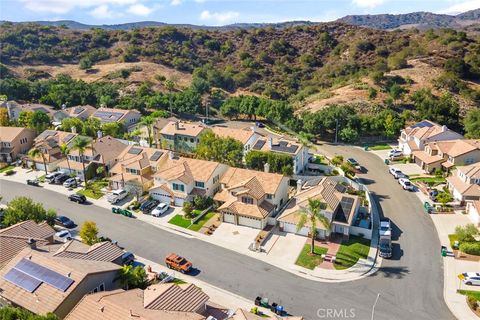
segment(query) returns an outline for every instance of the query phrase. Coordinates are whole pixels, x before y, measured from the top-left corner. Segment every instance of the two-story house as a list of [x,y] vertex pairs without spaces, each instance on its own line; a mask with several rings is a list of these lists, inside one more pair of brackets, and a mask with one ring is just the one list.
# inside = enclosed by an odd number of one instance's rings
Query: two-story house
[[172,121],[163,127],[160,132],[160,145],[164,148],[175,151],[186,153],[193,153],[197,146],[201,133],[206,129],[204,125],[200,123],[194,123],[178,121]]
[[16,161],[20,156],[27,154],[33,143],[36,135],[35,131],[31,129],[20,127],[0,127],[0,162],[9,163]]
[[431,142],[448,140],[463,139],[462,135],[447,128],[447,126],[443,126],[428,120],[423,120],[402,130],[400,137],[398,140],[398,147],[405,155],[409,155],[416,151],[420,151],[424,149],[425,145]]
[[469,200],[480,200],[480,163],[469,165],[461,167],[457,167],[452,176],[448,177],[447,178],[448,189],[451,191],[453,196],[455,200],[462,202]]
[[413,151],[413,156],[415,163],[423,169],[426,173],[431,173],[438,169],[448,170],[455,166],[460,166],[472,164],[480,161],[480,140],[473,139],[467,140],[458,139],[460,140],[452,140],[431,142],[425,145],[424,150]]
[[54,107],[52,106],[41,104],[32,103],[24,104],[20,104],[15,101],[7,101],[0,106],[2,107],[6,107],[9,118],[12,121],[16,121],[19,119],[20,113],[24,111],[37,112],[43,112],[48,115],[50,119],[53,119],[53,116],[56,111]]
[[319,200],[325,205],[322,209],[322,213],[328,218],[332,226],[330,231],[319,221],[316,223],[317,237],[324,238],[328,236],[330,232],[338,233],[348,237],[350,234],[350,228],[359,210],[361,201],[358,196],[347,194],[347,188],[329,177],[325,177],[315,185],[310,185],[302,189],[291,199],[278,219],[281,230],[285,232],[294,233],[306,236],[310,236],[311,224],[308,220],[303,227],[299,229],[298,225],[301,219],[301,211],[308,211],[309,199]]
[[212,197],[220,189],[220,180],[229,167],[217,162],[186,158],[174,158],[171,152],[166,166],[158,171],[154,176],[154,186],[150,189],[149,193],[151,197],[160,201],[178,206],[182,206],[185,201],[190,201],[196,196]]
[[166,165],[169,157],[168,155],[169,151],[151,148],[135,146],[128,146],[117,158],[117,162],[110,171],[109,184],[112,189],[119,189],[128,188],[128,186],[141,188],[142,192],[148,191],[153,186],[154,182],[153,175],[161,168]]
[[141,113],[137,110],[131,110],[101,107],[101,108],[95,110],[91,116],[100,120],[101,123],[108,123],[117,122],[122,123],[125,128],[129,131],[136,126],[140,119]]
[[97,109],[94,107],[90,105],[78,105],[80,106],[75,106],[55,111],[53,115],[53,121],[56,122],[60,123],[63,119],[68,118],[77,118],[83,121],[87,120],[89,117],[95,113]]
[[256,132],[255,127],[241,129],[231,128],[220,126],[214,126],[210,128],[216,136],[223,138],[232,138],[242,143],[244,148],[243,151],[244,155],[248,153],[253,147],[257,140],[263,136]]
[[262,172],[238,168],[229,168],[220,181],[222,190],[215,195],[214,199],[219,206],[218,210],[221,214],[221,219],[226,222],[259,229],[263,229],[267,225],[269,217],[273,217],[288,200],[289,178],[278,174]]

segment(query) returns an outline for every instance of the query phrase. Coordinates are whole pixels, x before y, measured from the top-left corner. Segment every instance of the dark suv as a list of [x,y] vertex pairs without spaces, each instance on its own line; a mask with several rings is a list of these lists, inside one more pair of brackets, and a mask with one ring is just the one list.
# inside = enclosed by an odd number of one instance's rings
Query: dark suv
[[62,174],[55,177],[54,182],[56,184],[62,184],[67,180],[71,177],[70,176],[66,174]]
[[144,213],[148,213],[154,209],[159,203],[159,201],[155,200],[150,200],[143,202],[140,206],[140,210]]
[[80,204],[82,204],[86,202],[86,197],[84,195],[78,194],[72,194],[68,196],[68,199],[71,201],[76,202]]

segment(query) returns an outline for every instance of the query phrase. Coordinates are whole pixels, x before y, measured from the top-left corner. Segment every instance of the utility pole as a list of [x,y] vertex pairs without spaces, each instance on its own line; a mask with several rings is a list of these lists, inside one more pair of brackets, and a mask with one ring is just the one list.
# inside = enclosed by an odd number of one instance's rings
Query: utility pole
[[338,127],[339,123],[337,118],[336,120],[336,124],[335,133],[335,145],[338,141]]
[[208,124],[209,112],[209,104],[207,101],[206,108],[206,115],[205,124]]
[[376,299],[372,308],[372,312],[371,319],[372,320],[374,319],[374,315],[375,307],[377,303],[380,296],[380,293],[378,293]]

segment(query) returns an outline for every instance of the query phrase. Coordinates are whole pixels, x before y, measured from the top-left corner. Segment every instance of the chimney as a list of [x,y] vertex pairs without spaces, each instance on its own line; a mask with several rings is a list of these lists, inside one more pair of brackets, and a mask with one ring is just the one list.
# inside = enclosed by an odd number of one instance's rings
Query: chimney
[[265,173],[269,173],[270,169],[270,167],[269,163],[265,163],[264,166],[264,171]]
[[29,238],[27,241],[27,243],[30,248],[30,249],[35,250],[36,250],[37,246],[36,245],[36,240],[32,238]]
[[179,121],[175,121],[175,129],[178,130],[179,130]]
[[100,130],[98,130],[97,133],[97,137],[98,139],[102,138],[103,134],[104,133]]
[[442,128],[442,132],[446,132],[448,129],[446,125],[443,125]]
[[269,149],[271,149],[273,144],[273,140],[272,137],[269,137],[268,139],[268,143]]
[[298,181],[297,179],[297,193],[301,192],[302,188],[303,182],[300,178]]
[[77,133],[77,130],[75,126],[72,126],[71,128],[71,132],[75,134]]

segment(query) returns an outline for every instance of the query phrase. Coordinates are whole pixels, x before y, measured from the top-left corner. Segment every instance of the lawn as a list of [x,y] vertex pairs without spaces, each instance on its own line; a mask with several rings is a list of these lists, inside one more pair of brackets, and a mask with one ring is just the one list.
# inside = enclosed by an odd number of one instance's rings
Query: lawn
[[43,176],[38,177],[39,182],[44,183],[45,183],[45,179],[46,175],[41,175]]
[[189,219],[185,219],[183,215],[178,214],[176,215],[168,221],[168,223],[184,228],[188,228],[191,224],[191,220]]
[[11,165],[7,165],[7,166],[1,169],[0,168],[0,173],[6,172],[6,171],[15,169],[15,166]]
[[480,291],[466,290],[457,290],[457,293],[471,297],[475,298],[478,301],[480,301]]
[[315,154],[315,160],[313,162],[314,164],[323,165],[328,165],[328,160],[326,160],[324,156],[317,154]]
[[107,186],[108,186],[108,181],[102,180],[97,180],[95,181],[89,182],[88,188],[83,189],[77,192],[78,194],[82,194],[89,198],[95,199],[99,199],[100,198],[104,195],[101,189]]
[[189,229],[195,231],[199,231],[205,223],[215,216],[215,212],[208,212],[199,220],[195,223],[190,225]]
[[370,240],[367,240],[360,237],[351,236],[349,240],[342,242],[342,243],[336,255],[336,260],[334,265],[335,269],[340,270],[349,268],[356,264],[360,258],[366,259],[368,255],[370,247]]
[[310,255],[311,248],[311,244],[306,244],[303,248],[298,257],[295,263],[295,264],[312,270],[321,263],[322,263],[323,260],[321,256],[322,254],[326,254],[328,250],[327,248],[316,246],[314,248],[315,255]]
[[381,144],[369,145],[368,144],[368,149],[373,151],[388,150],[392,149],[393,148],[389,145],[387,144],[383,144],[379,143]]
[[450,241],[450,245],[452,249],[454,247],[454,243],[457,239],[458,241],[458,238],[456,234],[449,234],[448,237]]
[[429,184],[436,184],[445,183],[446,181],[447,180],[443,177],[415,177],[410,179],[413,182],[421,182]]

